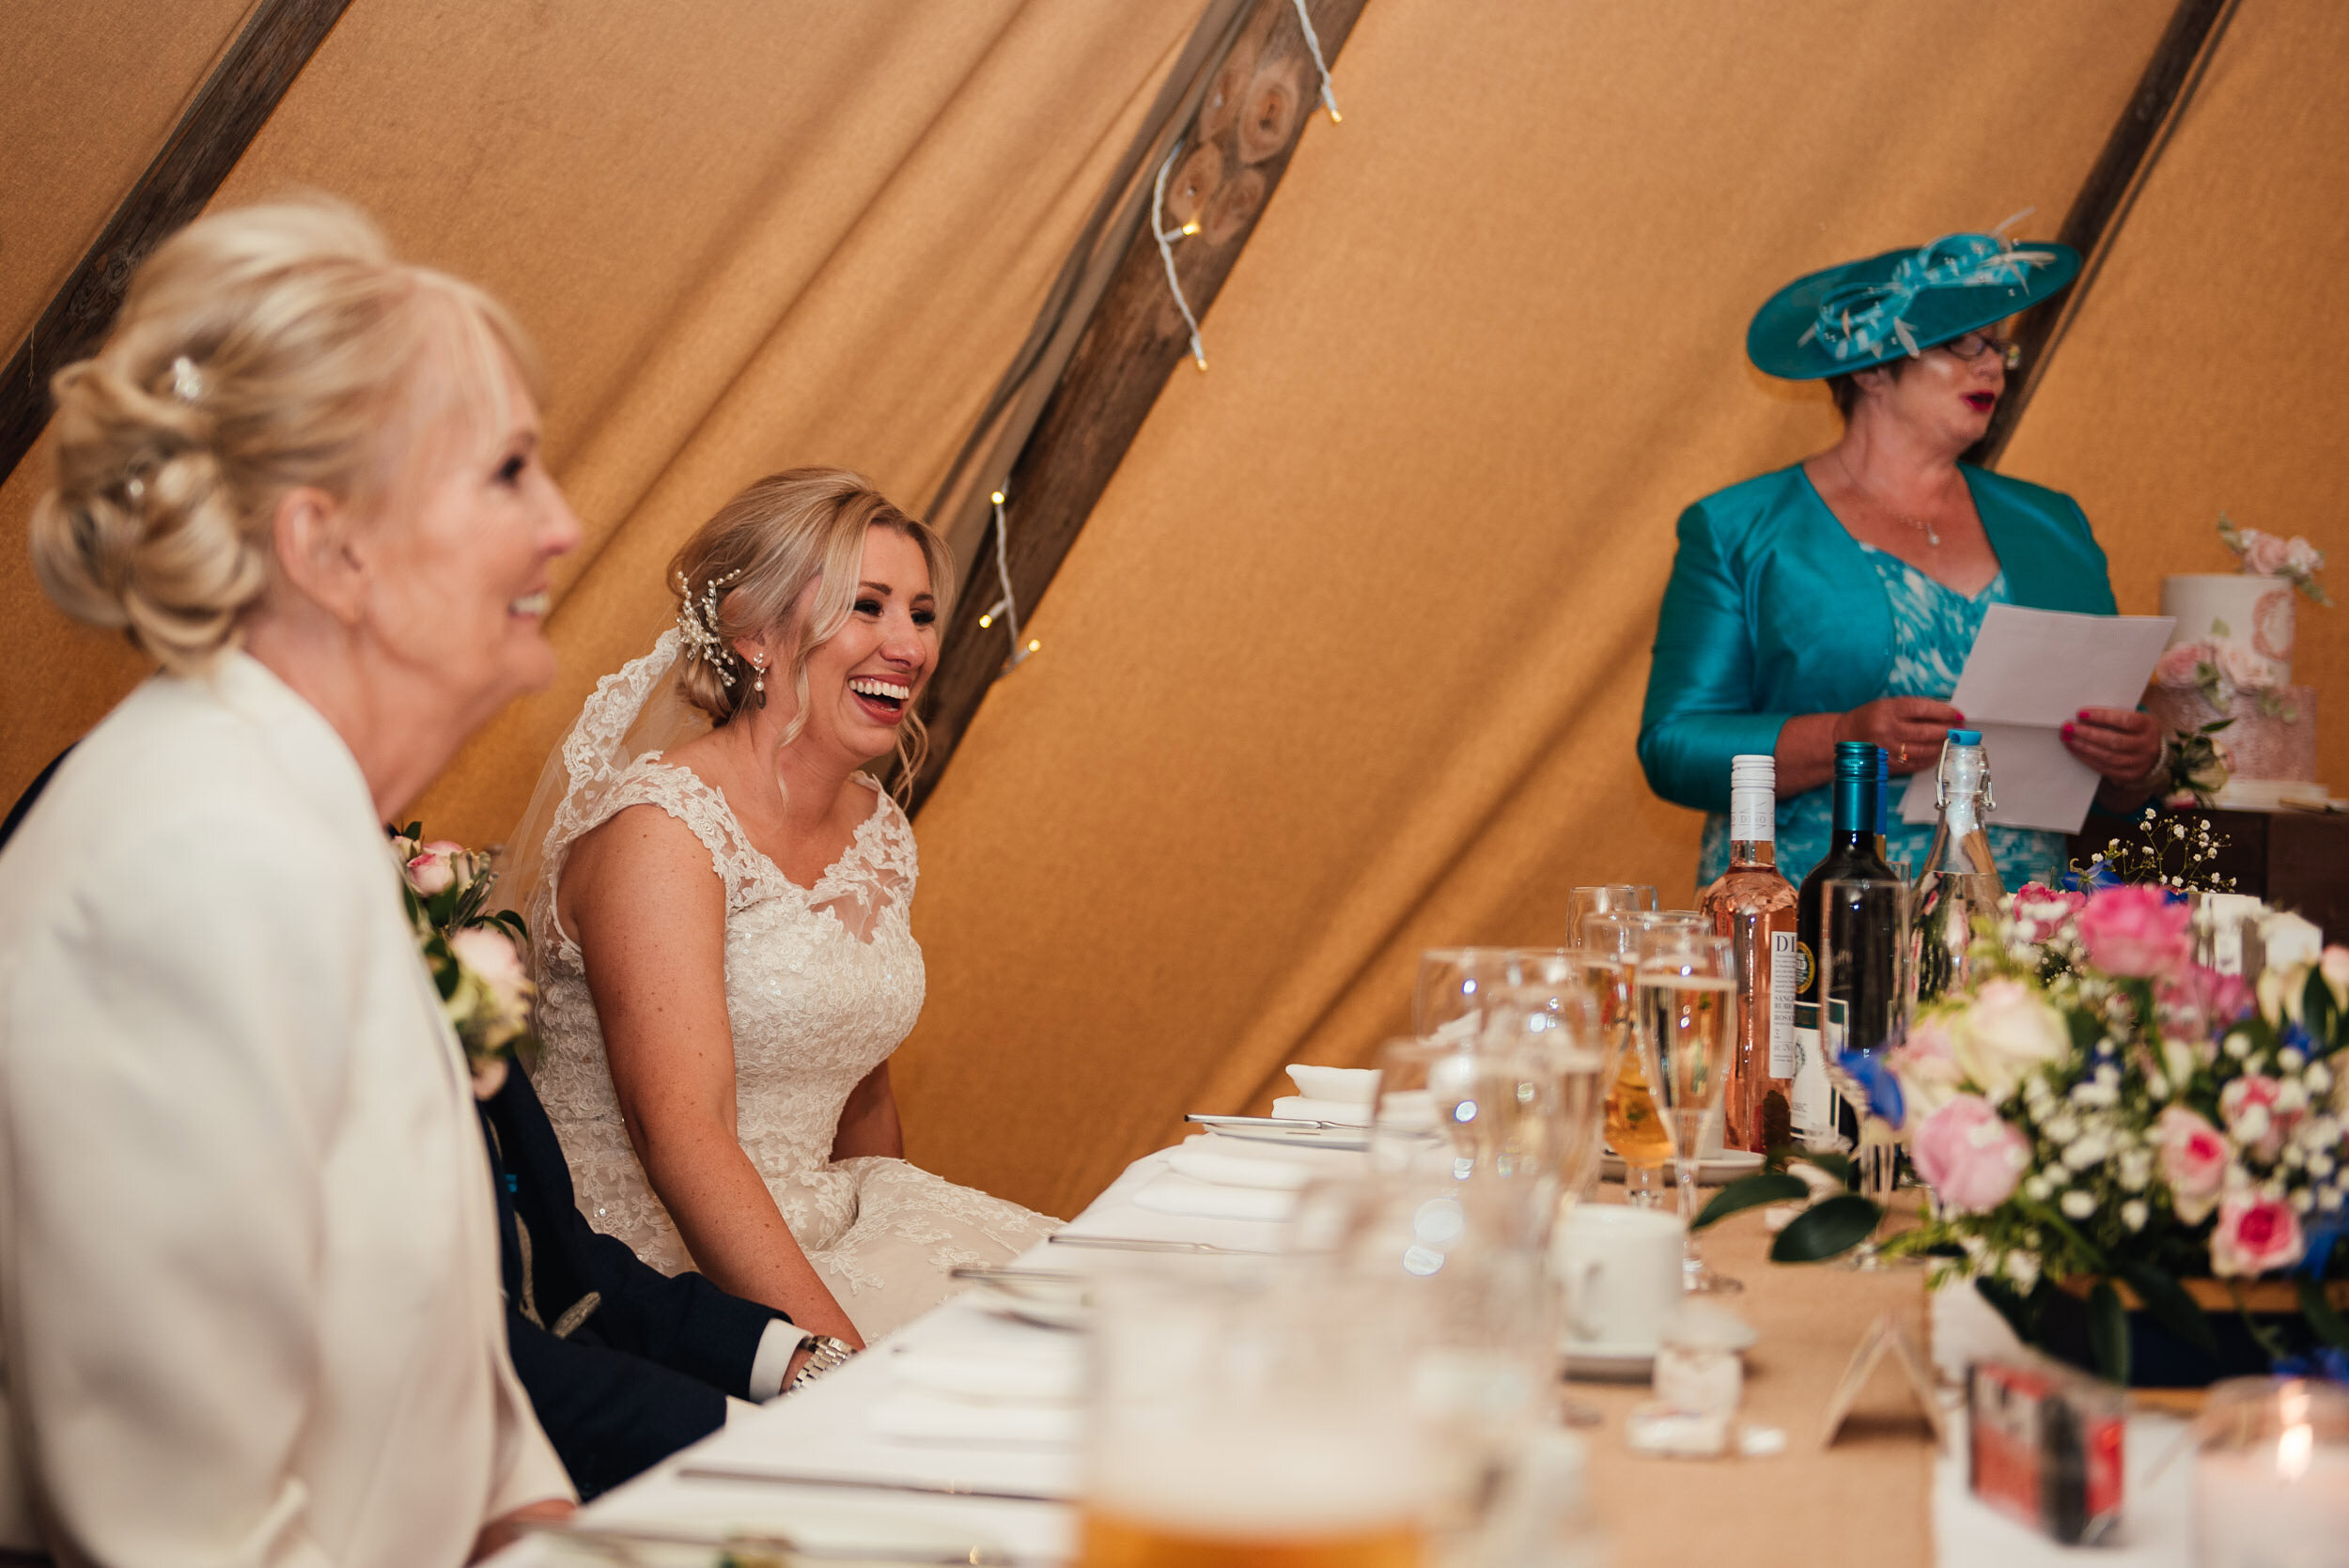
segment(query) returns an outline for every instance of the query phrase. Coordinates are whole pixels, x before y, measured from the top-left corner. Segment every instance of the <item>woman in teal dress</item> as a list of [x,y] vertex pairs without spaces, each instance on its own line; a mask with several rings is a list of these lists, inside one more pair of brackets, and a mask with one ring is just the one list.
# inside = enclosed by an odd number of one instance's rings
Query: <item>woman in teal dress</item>
[[[2078,271],[2077,253],[2058,244],[2017,246],[1990,235],[1957,235],[1807,275],[1772,297],[1749,328],[1748,354],[1763,371],[1790,379],[1827,379],[1845,426],[1841,440],[1821,454],[1705,497],[1684,511],[1656,643],[1638,749],[1651,786],[1665,799],[1708,812],[1699,883],[1724,868],[1731,756],[1767,753],[1777,759],[1779,867],[1798,882],[1825,853],[1828,831],[1828,784],[1835,741],[1866,740],[1885,748],[1896,777],[1935,766],[1945,731],[1964,719],[1948,702],[1989,604],[2108,614],[2116,612],[2103,554],[2078,505],[2066,495],[1957,461],[1986,431],[2011,361],[1995,325],[2066,285]],[[2100,775],[2099,807],[2125,813],[2151,795],[2161,774],[2161,737],[2152,719],[2133,710],[2087,708],[2063,729],[2064,744]],[[1989,834],[2007,885],[2055,878],[2064,864],[2063,835],[1993,826]],[[1889,854],[1916,861],[1931,830],[1905,826],[1894,813]]]

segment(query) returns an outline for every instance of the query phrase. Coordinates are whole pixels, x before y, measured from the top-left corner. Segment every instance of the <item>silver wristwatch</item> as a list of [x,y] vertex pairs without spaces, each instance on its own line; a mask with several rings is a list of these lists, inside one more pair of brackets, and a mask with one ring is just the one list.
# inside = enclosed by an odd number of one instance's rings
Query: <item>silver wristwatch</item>
[[809,1352],[800,1370],[790,1380],[783,1391],[790,1393],[847,1362],[857,1353],[857,1348],[837,1338],[817,1334],[808,1334],[803,1342]]

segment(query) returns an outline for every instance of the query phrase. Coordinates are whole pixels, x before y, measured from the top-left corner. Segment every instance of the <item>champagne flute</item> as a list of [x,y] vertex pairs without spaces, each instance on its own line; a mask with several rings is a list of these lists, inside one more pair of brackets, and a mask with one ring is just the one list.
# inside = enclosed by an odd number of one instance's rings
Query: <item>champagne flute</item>
[[1448,947],[1425,950],[1421,956],[1413,995],[1413,1030],[1422,1038],[1455,1043],[1471,1036],[1482,1015],[1484,991],[1506,978],[1508,958],[1506,949],[1491,947]]
[[1657,892],[1653,886],[1624,884],[1604,884],[1575,887],[1570,893],[1568,933],[1570,941],[1579,943],[1582,940],[1584,921],[1591,915],[1621,914],[1653,910],[1657,908]]
[[1672,1156],[1669,1135],[1651,1094],[1640,1052],[1634,1046],[1636,1017],[1633,979],[1645,915],[1593,915],[1584,922],[1583,964],[1597,995],[1602,1028],[1617,1034],[1617,1068],[1608,1093],[1605,1129],[1606,1142],[1624,1162],[1626,1198],[1633,1206],[1653,1207],[1660,1203],[1662,1173]]
[[[1647,1078],[1666,1113],[1684,1225],[1694,1218],[1698,1169],[1709,1129],[1717,1137],[1735,1045],[1736,972],[1734,945],[1726,937],[1661,929],[1642,937],[1635,980],[1639,1047]],[[1742,1289],[1740,1282],[1714,1271],[1702,1260],[1691,1233],[1684,1258],[1684,1281],[1691,1293],[1726,1293]]]

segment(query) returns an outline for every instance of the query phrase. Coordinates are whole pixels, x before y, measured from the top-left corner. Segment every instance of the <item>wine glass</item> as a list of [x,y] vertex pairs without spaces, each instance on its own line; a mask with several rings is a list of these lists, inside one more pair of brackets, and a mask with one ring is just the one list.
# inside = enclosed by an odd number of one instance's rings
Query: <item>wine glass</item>
[[1822,937],[1818,957],[1822,1049],[1830,1082],[1851,1111],[1851,1135],[1862,1194],[1881,1205],[1889,1202],[1896,1184],[1898,1146],[1891,1128],[1872,1113],[1869,1080],[1881,1071],[1886,1052],[1906,1038],[1916,970],[1911,891],[1907,883],[1878,878],[1830,879],[1822,884]]
[[1624,1163],[1626,1198],[1633,1206],[1653,1207],[1660,1203],[1662,1173],[1672,1156],[1669,1136],[1650,1093],[1640,1052],[1633,1044],[1636,1020],[1633,980],[1645,915],[1593,915],[1585,920],[1581,961],[1595,994],[1602,1029],[1615,1033],[1616,1071],[1609,1085],[1604,1138]]
[[1448,947],[1425,950],[1421,956],[1413,996],[1413,1029],[1421,1038],[1455,1043],[1471,1034],[1483,1011],[1482,995],[1486,988],[1506,979],[1508,950],[1493,947]]
[[1563,1141],[1559,1101],[1548,1060],[1521,1043],[1532,1032],[1526,1029],[1515,1039],[1504,1030],[1488,1040],[1480,1032],[1458,1044],[1424,1039],[1391,1040],[1380,1052],[1381,1074],[1370,1141],[1371,1166],[1383,1174],[1443,1175],[1463,1179],[1479,1174],[1525,1185],[1529,1210],[1545,1234],[1555,1208],[1558,1152]]
[[1652,886],[1623,884],[1604,884],[1573,888],[1570,895],[1568,934],[1571,941],[1581,941],[1584,921],[1591,915],[1629,913],[1657,908],[1657,891]]
[[1571,950],[1534,950],[1513,953],[1514,978],[1489,994],[1479,1048],[1505,1056],[1518,1056],[1538,1074],[1537,1095],[1548,1102],[1541,1118],[1561,1203],[1576,1202],[1598,1167],[1607,1093],[1616,1064],[1596,1005],[1585,986],[1579,966],[1567,962]]
[[[1634,978],[1640,1050],[1646,1077],[1665,1110],[1684,1224],[1694,1219],[1698,1169],[1709,1130],[1717,1137],[1735,1047],[1736,970],[1734,944],[1726,938],[1680,930],[1657,930],[1643,935]],[[1701,1258],[1691,1233],[1684,1260],[1685,1282],[1690,1292],[1725,1293],[1741,1289],[1741,1283],[1711,1269]]]

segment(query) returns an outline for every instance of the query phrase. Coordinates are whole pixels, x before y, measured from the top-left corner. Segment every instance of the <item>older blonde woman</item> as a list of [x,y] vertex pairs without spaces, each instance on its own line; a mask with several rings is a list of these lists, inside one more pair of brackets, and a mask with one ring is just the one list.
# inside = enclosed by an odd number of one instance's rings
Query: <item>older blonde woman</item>
[[483,720],[553,672],[540,629],[551,559],[574,546],[579,527],[541,464],[527,355],[506,313],[469,285],[393,260],[365,220],[334,206],[290,205],[221,213],[176,236],[141,268],[109,343],[56,378],[57,483],[35,514],[31,552],[46,591],[73,616],[124,631],[162,665],[68,757],[0,862],[0,1345],[10,1452],[0,1455],[0,1541],[78,1561],[456,1565],[521,1517],[568,1512],[570,1487],[510,1369],[498,1288],[495,1215],[465,1066],[420,964],[382,830]]
[[[756,482],[705,524],[671,563],[680,618],[648,655],[605,681],[557,755],[565,801],[545,834],[524,828],[516,841],[546,846],[537,918],[546,1053],[536,1078],[591,1220],[665,1270],[697,1267],[726,1289],[785,1312],[835,1358],[893,1329],[949,1295],[954,1265],[1004,1262],[1042,1237],[1053,1223],[1019,1206],[943,1181],[907,1163],[887,1063],[924,1001],[924,962],[908,920],[918,868],[910,823],[863,768],[894,750],[919,747],[913,705],[934,669],[950,580],[943,543],[850,473],[810,468]],[[699,735],[663,754],[650,730]]]

